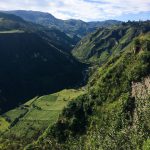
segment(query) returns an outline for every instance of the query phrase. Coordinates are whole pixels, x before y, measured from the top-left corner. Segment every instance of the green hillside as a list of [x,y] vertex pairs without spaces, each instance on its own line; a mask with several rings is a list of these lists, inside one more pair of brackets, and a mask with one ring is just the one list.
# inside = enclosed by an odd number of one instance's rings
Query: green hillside
[[70,101],[75,98],[84,93],[84,91],[82,90],[78,90],[70,89],[68,90],[64,90],[57,93],[52,94],[40,97],[36,97],[15,109],[9,111],[1,116],[0,119],[1,120],[0,129],[1,136],[0,137],[0,149],[9,149],[22,148],[27,145],[37,140],[40,136],[44,134],[46,128],[50,127],[50,126],[56,122],[58,117],[62,110],[68,103]]
[[[95,32],[90,34],[80,41],[73,51],[73,55],[78,59],[89,64],[88,73],[81,68],[83,74],[89,77],[87,85],[81,88],[64,90],[50,95],[38,96],[23,104],[18,107],[3,114],[0,118],[1,121],[0,126],[1,137],[0,135],[0,149],[5,150],[12,150],[16,149],[21,150],[89,150],[150,150],[150,65],[150,21],[146,21],[144,22],[128,22],[118,26],[108,27],[99,29]],[[66,84],[67,80],[78,76],[75,73],[74,76],[68,76],[62,80],[64,81],[61,85]],[[79,65],[75,68],[74,66],[66,67],[66,70],[79,70]],[[60,83],[58,78],[53,83],[56,85]],[[50,85],[53,80],[49,83],[46,79],[46,84]],[[61,61],[61,57],[56,59]],[[59,62],[63,64],[68,64],[63,62]],[[66,52],[62,54],[66,56]],[[73,60],[76,62],[76,59],[70,59]]]
[[36,144],[31,145],[28,149],[35,149],[33,148],[42,149],[44,145],[44,149],[77,150],[77,149],[88,150],[97,150],[101,149],[106,150],[110,149],[115,150],[121,149],[123,150],[127,149],[132,150],[139,149],[148,150],[150,146],[149,140],[150,128],[150,108],[149,110],[150,102],[150,95],[149,91],[150,85],[150,80],[149,76],[150,72],[150,32],[141,34],[136,40],[131,41],[129,45],[121,52],[117,55],[111,56],[108,61],[101,66],[91,78],[87,86],[88,93],[84,95],[79,97],[75,100],[69,103],[69,105],[64,109],[62,114],[59,118],[56,124],[54,124],[45,137]]
[[114,52],[117,53],[124,50],[124,49],[134,38],[138,36],[142,33],[145,33],[149,31],[150,29],[150,25],[149,21],[145,22],[134,22],[122,23],[121,25],[117,26],[110,27],[106,28],[101,28],[96,31],[95,32],[90,34],[81,40],[73,50],[72,52],[75,57],[76,57],[80,60],[89,62],[94,63],[100,63],[100,64],[106,61]]

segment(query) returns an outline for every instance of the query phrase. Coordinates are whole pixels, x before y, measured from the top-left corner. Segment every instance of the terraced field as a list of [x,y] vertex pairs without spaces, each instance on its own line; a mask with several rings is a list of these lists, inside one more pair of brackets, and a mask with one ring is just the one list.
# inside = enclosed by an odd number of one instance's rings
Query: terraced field
[[[34,141],[38,140],[39,136],[50,126],[57,121],[57,119],[59,115],[62,110],[68,103],[70,101],[80,95],[84,93],[84,91],[82,90],[77,90],[71,89],[69,90],[64,90],[57,93],[52,94],[40,97],[36,97],[32,99],[23,105],[4,114],[0,117],[1,124],[0,125],[0,132],[2,132],[2,134],[0,137],[3,137],[3,141],[0,142],[3,143],[3,144],[9,140],[13,137],[13,142],[19,142],[25,144],[29,144]],[[26,141],[22,141],[20,142],[21,139],[26,139]]]

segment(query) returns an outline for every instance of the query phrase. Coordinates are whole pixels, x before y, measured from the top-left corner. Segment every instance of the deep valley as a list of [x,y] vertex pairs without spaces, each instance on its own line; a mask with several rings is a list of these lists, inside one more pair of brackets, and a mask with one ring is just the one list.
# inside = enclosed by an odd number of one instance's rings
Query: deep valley
[[0,14],[0,150],[150,150],[150,21],[133,21],[123,22],[115,20],[111,20],[94,22],[86,22],[74,19],[68,20],[62,20],[56,18],[50,14],[34,11],[2,11]]

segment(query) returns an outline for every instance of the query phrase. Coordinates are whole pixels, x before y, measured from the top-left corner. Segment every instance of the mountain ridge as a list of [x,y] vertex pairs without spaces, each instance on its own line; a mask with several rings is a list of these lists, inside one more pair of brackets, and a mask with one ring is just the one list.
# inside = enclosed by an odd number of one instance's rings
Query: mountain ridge
[[144,21],[146,22],[131,22],[123,23],[120,25],[112,27],[100,28],[94,32],[86,36],[79,42],[78,43],[72,51],[72,54],[77,58],[82,61],[83,60],[90,63],[102,63],[106,61],[114,52],[116,53],[121,51],[135,38],[141,34],[150,30],[149,25],[149,21]]
[[31,11],[18,10],[14,11],[8,11],[7,13],[13,14],[18,16],[28,21],[43,25],[49,27],[54,27],[61,30],[62,31],[71,37],[77,40],[77,42],[84,36],[90,32],[94,31],[95,29],[99,27],[106,26],[116,25],[121,23],[121,21],[111,20],[103,21],[89,22],[85,22],[81,20],[70,19],[68,20],[63,20],[55,18],[52,14],[40,12],[38,11]]

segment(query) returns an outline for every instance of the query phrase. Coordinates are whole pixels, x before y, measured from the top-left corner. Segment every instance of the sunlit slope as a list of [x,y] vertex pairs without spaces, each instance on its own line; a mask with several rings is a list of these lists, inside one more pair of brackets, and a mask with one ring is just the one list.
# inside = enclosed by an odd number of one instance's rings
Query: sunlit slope
[[[70,101],[75,98],[84,93],[84,91],[82,90],[77,90],[72,89],[68,90],[64,90],[57,93],[52,94],[40,97],[36,97],[33,99],[24,104],[17,108],[6,113],[1,116],[0,120],[2,120],[1,124],[0,125],[0,130],[3,134],[0,138],[4,138],[1,141],[1,145],[5,145],[5,143],[8,147],[14,144],[19,145],[16,143],[20,142],[20,145],[26,145],[32,143],[32,141],[37,140],[41,134],[43,134],[44,130],[48,127],[55,123],[57,121],[58,117],[62,110],[68,103]],[[12,143],[7,145],[7,141],[11,140],[12,138],[13,136],[13,140]]]
[[101,28],[96,31],[95,32],[88,35],[79,42],[73,50],[72,52],[74,56],[80,60],[92,63],[99,63],[101,64],[107,61],[109,57],[113,54],[116,54],[124,50],[124,48],[128,46],[132,40],[143,33],[150,31],[150,25],[149,21],[145,22],[134,22],[122,23],[121,25],[109,27],[107,28]]
[[[112,55],[107,62],[100,66],[94,74],[90,77],[88,85],[88,92],[84,95],[77,98],[73,101],[64,109],[57,122],[51,129],[44,138],[40,140],[38,144],[33,145],[29,148],[34,148],[38,146],[40,150],[44,146],[45,149],[58,149],[62,150],[71,149],[75,150],[79,149],[88,150],[110,150],[108,149],[116,150],[120,149],[124,150],[127,149],[131,150],[136,149],[145,150],[149,150],[150,144],[149,145],[150,117],[150,108],[149,110],[150,102],[150,94],[149,92],[150,86],[150,34],[149,32],[142,34],[135,39],[131,41],[129,45],[121,52],[117,55]],[[49,140],[51,144],[48,143]]]

